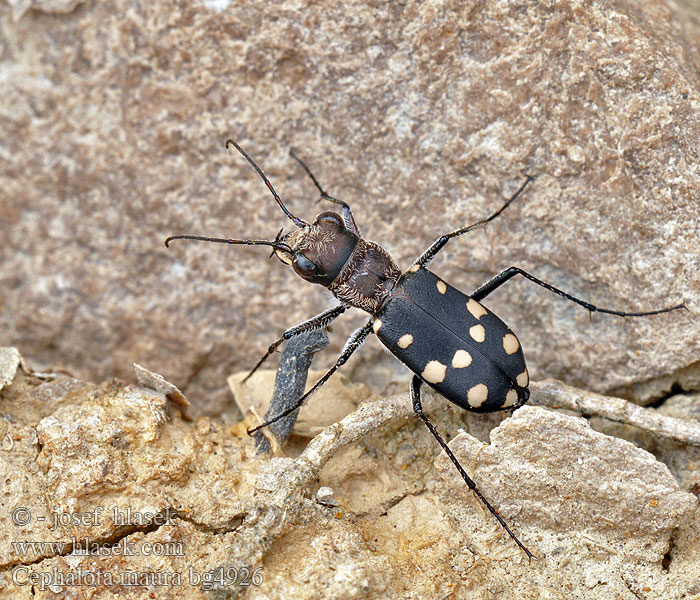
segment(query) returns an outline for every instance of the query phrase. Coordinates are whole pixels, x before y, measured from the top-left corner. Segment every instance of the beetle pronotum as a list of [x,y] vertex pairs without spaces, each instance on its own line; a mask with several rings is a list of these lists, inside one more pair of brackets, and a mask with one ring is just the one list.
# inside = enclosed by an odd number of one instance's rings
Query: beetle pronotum
[[484,413],[522,406],[529,398],[529,377],[520,343],[511,330],[479,301],[517,274],[589,310],[626,317],[648,316],[684,308],[684,304],[658,310],[631,313],[599,308],[538,279],[517,267],[509,267],[467,296],[425,268],[450,239],[463,235],[494,220],[520,195],[532,180],[529,176],[514,194],[488,218],[441,236],[403,272],[380,245],[362,238],[348,204],[327,194],[307,167],[294,153],[290,152],[311,178],[322,198],[342,206],[341,214],[324,211],[310,224],[291,214],[260,167],[234,140],[226,140],[226,147],[233,145],[255,169],[284,213],[297,228],[285,235],[281,230],[274,240],[227,239],[192,235],[174,235],[165,240],[186,239],[232,244],[271,246],[277,257],[305,280],[328,288],[340,303],[287,330],[274,341],[246,378],[254,373],[282,342],[307,331],[326,326],[349,308],[358,308],[370,314],[369,321],[350,335],[335,364],[292,407],[248,432],[254,432],[295,411],[342,366],[371,333],[375,333],[383,344],[414,373],[410,386],[410,396],[414,410],[447,454],[466,483],[528,557],[534,556],[519,540],[495,509],[481,493],[422,410],[420,388],[424,382],[449,400],[467,410]]

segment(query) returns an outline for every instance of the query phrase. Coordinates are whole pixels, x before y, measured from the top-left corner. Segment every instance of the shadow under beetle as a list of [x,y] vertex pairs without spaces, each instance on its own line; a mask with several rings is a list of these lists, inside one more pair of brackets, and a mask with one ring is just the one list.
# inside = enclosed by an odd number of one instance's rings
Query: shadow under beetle
[[218,243],[271,246],[274,254],[305,280],[328,288],[341,303],[284,332],[268,349],[246,378],[254,373],[282,342],[302,333],[326,326],[349,308],[358,308],[370,314],[369,321],[350,335],[335,363],[295,404],[261,425],[250,430],[250,434],[279,420],[296,410],[343,365],[372,332],[402,362],[414,372],[410,387],[410,396],[414,410],[447,454],[468,486],[529,558],[533,556],[479,490],[422,410],[420,388],[424,382],[452,402],[467,410],[484,413],[523,406],[529,399],[529,377],[519,340],[510,329],[479,301],[517,274],[589,310],[625,317],[654,315],[684,308],[684,304],[652,311],[631,313],[598,308],[542,281],[517,267],[509,267],[467,296],[425,268],[449,240],[467,233],[494,220],[520,195],[532,180],[529,176],[505,204],[488,218],[441,236],[417,258],[406,272],[402,272],[383,248],[362,238],[348,204],[327,194],[307,167],[294,153],[290,152],[311,178],[322,198],[341,206],[341,213],[323,212],[310,224],[290,213],[259,166],[234,140],[226,140],[226,147],[233,145],[246,159],[261,177],[281,209],[298,229],[285,234],[281,230],[273,241],[214,238],[195,235],[177,235],[166,238],[166,247],[173,239],[188,239]]

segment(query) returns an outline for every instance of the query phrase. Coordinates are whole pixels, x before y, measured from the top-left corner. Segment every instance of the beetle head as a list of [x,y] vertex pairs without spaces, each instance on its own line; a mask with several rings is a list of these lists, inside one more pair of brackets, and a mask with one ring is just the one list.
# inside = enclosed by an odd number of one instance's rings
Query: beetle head
[[297,275],[310,282],[328,287],[338,275],[352,253],[358,241],[358,236],[346,227],[341,216],[333,212],[322,212],[312,223],[278,238],[282,245],[292,249],[290,253],[280,249],[275,249],[275,253],[281,261],[291,265]]

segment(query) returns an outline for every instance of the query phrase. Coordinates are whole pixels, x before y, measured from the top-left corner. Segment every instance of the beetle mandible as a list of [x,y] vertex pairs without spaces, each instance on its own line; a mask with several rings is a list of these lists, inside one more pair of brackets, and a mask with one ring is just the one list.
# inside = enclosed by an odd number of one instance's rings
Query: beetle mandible
[[293,215],[286,207],[261,168],[235,141],[228,139],[225,147],[234,146],[258,173],[281,209],[298,229],[285,234],[281,229],[274,240],[225,239],[193,235],[168,236],[164,245],[177,238],[231,244],[271,246],[276,256],[306,281],[324,286],[339,300],[339,304],[287,330],[273,343],[247,376],[246,381],[284,341],[309,330],[325,327],[349,308],[358,308],[370,314],[369,321],[350,335],[335,363],[295,404],[272,419],[250,430],[251,434],[296,410],[343,365],[372,332],[402,362],[414,373],[410,386],[410,396],[414,410],[449,457],[466,483],[528,557],[533,557],[470,478],[422,409],[420,388],[424,382],[449,400],[467,410],[484,413],[518,408],[529,399],[529,378],[521,346],[515,334],[479,301],[517,274],[546,289],[582,306],[588,310],[625,317],[647,316],[684,308],[684,304],[647,312],[624,312],[600,308],[567,293],[514,266],[502,271],[467,296],[425,268],[450,239],[466,234],[494,220],[523,192],[532,179],[529,175],[518,190],[495,212],[487,218],[439,237],[403,273],[382,246],[362,238],[348,204],[326,193],[303,161],[290,152],[310,177],[324,199],[341,206],[341,214],[322,211],[311,224]]

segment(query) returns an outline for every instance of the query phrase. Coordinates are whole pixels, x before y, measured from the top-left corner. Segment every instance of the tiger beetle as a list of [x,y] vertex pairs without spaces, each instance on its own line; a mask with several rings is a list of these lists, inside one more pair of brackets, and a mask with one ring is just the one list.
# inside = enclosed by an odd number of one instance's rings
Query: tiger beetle
[[352,306],[370,314],[369,322],[353,332],[346,342],[335,364],[294,404],[273,418],[247,431],[250,435],[294,412],[344,364],[373,331],[383,345],[414,373],[410,386],[410,397],[414,410],[446,453],[468,486],[530,559],[533,555],[516,536],[496,510],[480,492],[422,409],[420,388],[424,382],[450,401],[467,410],[482,413],[519,408],[529,399],[529,377],[520,343],[509,327],[480,302],[516,274],[589,310],[624,317],[641,317],[685,308],[684,304],[647,312],[624,312],[600,308],[567,293],[514,266],[502,271],[467,296],[425,268],[448,241],[490,223],[521,195],[533,178],[528,176],[516,192],[495,212],[487,218],[439,237],[403,273],[385,250],[376,243],[363,239],[348,204],[327,194],[304,162],[291,151],[291,155],[310,177],[323,199],[339,205],[342,213],[321,212],[311,224],[294,215],[287,209],[260,167],[235,141],[228,139],[225,147],[234,146],[258,173],[281,209],[297,228],[289,233],[279,232],[274,240],[229,239],[190,235],[177,235],[166,238],[165,245],[177,238],[219,243],[269,246],[282,262],[291,266],[296,274],[305,280],[328,288],[340,303],[287,330],[272,343],[244,381],[248,379],[284,341],[308,331],[325,327]]

